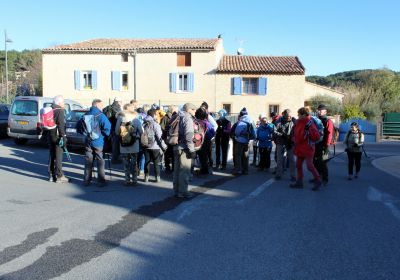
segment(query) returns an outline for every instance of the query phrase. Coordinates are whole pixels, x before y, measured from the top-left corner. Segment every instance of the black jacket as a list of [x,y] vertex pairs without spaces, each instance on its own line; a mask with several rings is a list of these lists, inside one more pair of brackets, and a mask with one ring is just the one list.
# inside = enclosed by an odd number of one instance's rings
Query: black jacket
[[66,136],[65,129],[65,118],[64,109],[62,109],[59,105],[53,104],[52,103],[52,107],[54,111],[54,119],[57,126],[53,129],[49,130],[49,138],[51,143],[55,143],[57,144],[60,138]]

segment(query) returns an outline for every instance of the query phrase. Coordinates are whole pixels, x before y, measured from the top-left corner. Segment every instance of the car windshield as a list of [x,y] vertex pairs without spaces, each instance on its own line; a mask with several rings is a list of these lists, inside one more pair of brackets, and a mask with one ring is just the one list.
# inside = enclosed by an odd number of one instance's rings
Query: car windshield
[[73,111],[75,110],[71,111],[67,118],[65,119],[68,121],[75,122],[79,121],[79,119],[87,112],[85,111]]
[[33,100],[17,100],[13,103],[11,113],[12,115],[27,116],[34,116],[38,115],[38,105],[37,101]]

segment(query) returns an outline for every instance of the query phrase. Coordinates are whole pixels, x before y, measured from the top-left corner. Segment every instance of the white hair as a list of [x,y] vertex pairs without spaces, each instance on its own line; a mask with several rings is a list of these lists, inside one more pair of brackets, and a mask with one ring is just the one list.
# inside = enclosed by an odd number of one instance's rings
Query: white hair
[[54,104],[59,105],[64,102],[64,99],[62,95],[59,95],[55,96],[53,100]]

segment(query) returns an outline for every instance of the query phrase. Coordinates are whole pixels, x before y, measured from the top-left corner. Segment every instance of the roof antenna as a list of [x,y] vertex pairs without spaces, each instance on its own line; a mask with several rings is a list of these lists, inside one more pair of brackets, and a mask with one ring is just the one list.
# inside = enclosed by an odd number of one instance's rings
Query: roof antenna
[[239,48],[237,50],[237,55],[243,55],[244,51],[245,51],[243,47],[243,45],[245,41],[246,40],[236,38],[236,41],[239,42]]

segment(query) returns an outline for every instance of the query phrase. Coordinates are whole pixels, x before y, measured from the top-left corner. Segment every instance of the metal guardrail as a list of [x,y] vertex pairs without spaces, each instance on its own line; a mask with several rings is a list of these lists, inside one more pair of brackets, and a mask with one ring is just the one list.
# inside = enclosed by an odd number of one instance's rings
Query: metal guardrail
[[400,122],[383,122],[382,125],[382,135],[385,136],[400,136]]

